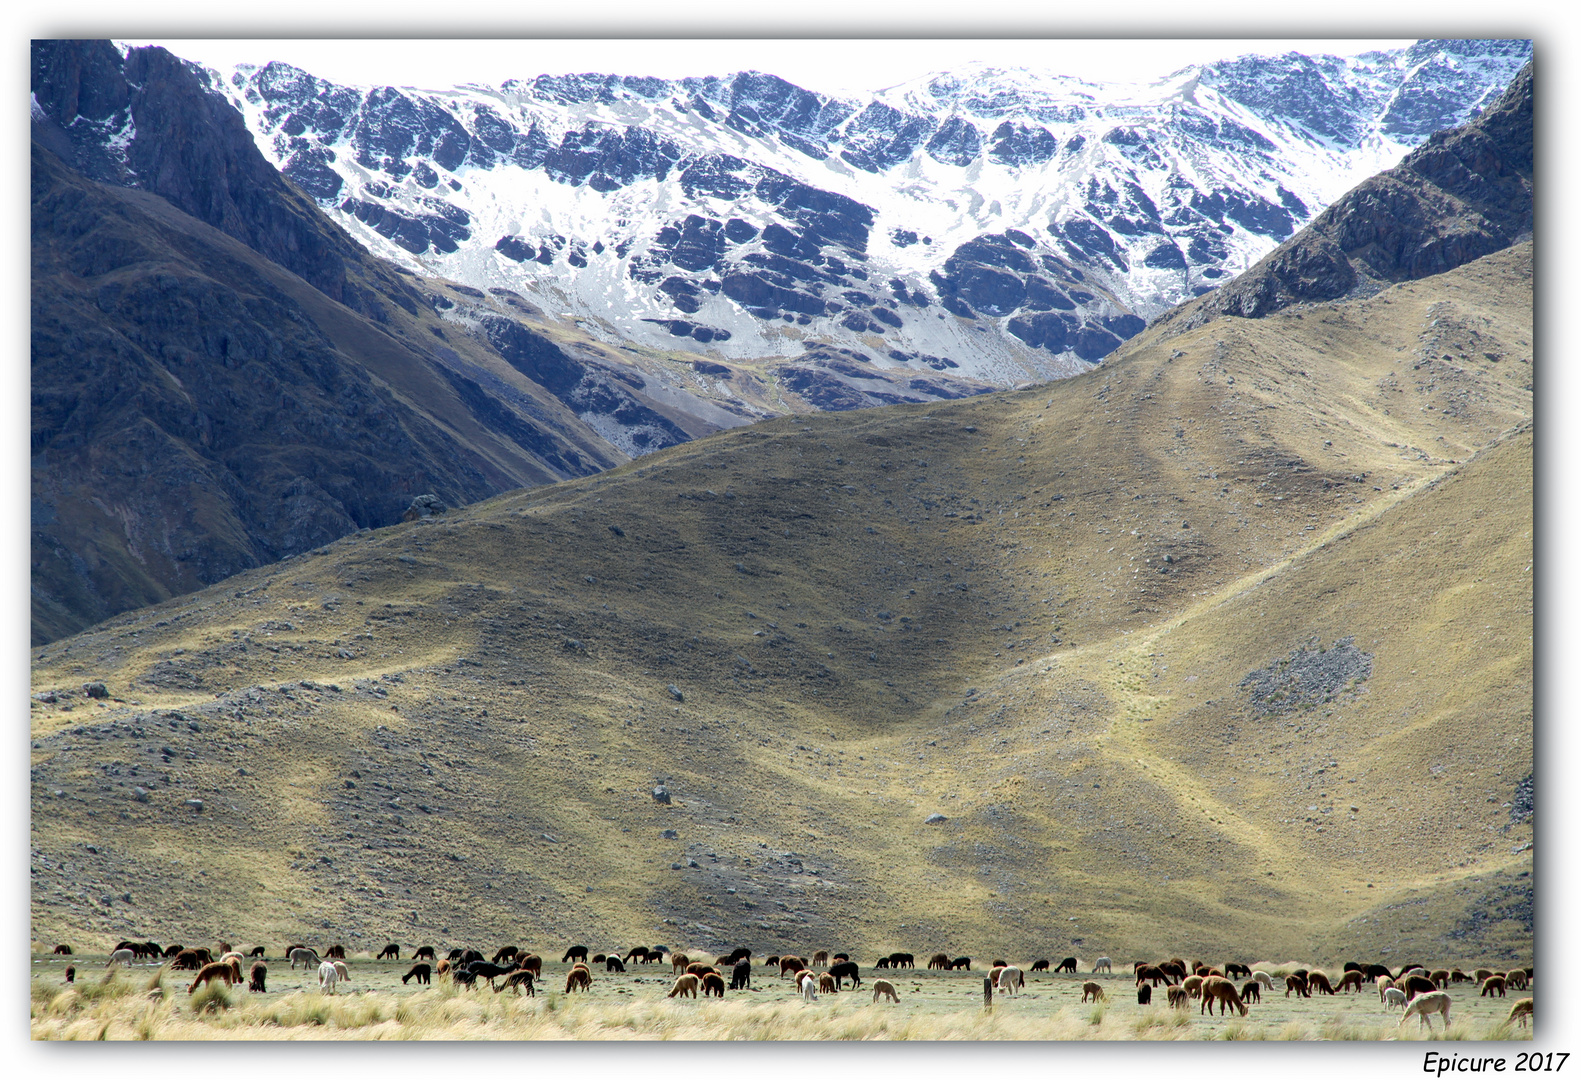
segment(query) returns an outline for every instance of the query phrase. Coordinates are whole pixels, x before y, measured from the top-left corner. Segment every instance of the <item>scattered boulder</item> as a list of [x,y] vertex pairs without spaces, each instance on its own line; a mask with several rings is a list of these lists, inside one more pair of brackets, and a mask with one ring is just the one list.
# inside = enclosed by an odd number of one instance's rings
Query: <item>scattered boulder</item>
[[196,812],[202,812],[204,808],[204,800],[197,798],[191,798],[184,801],[184,805]]
[[661,784],[653,789],[651,794],[654,801],[663,804],[667,805],[671,804],[671,797],[666,787]]
[[100,699],[104,699],[108,697],[108,692],[104,683],[95,681],[84,684],[83,689],[89,698]]
[[660,836],[662,839],[673,840],[678,839],[678,832],[673,829],[666,829],[661,831]]
[[677,701],[684,701],[684,697],[682,691],[673,683],[667,686],[668,693]]
[[427,518],[446,513],[448,508],[438,497],[430,493],[417,496],[403,515],[402,521],[407,522]]
[[146,803],[149,801],[149,790],[141,786],[135,786],[132,791],[132,796],[135,801]]
[[946,816],[940,813],[935,812],[927,817],[923,823],[927,825],[939,825],[944,823],[948,820]]

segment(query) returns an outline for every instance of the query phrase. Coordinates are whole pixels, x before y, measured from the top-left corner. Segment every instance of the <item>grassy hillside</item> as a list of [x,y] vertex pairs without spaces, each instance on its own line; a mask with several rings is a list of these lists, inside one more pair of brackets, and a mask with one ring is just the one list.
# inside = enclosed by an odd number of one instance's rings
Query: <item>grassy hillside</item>
[[[1359,301],[1213,322],[1059,384],[953,402],[779,419],[676,446],[599,476],[501,496],[433,520],[364,533],[34,650],[34,936],[97,944],[117,937],[441,941],[723,946],[1034,955],[1402,956],[1464,961],[1531,955],[1530,823],[1517,790],[1531,772],[1531,250],[1529,243]],[[103,681],[111,700],[86,698],[88,681]]]

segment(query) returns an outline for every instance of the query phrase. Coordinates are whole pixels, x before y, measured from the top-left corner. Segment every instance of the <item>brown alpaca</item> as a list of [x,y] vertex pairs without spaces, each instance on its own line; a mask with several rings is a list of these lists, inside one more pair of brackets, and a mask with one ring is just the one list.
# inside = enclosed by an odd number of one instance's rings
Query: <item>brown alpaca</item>
[[1183,987],[1177,986],[1168,986],[1166,990],[1168,1003],[1172,1007],[1184,1008],[1189,1006],[1190,997]]
[[1359,994],[1362,990],[1363,974],[1358,970],[1352,970],[1344,973],[1336,989],[1340,991],[1353,990]]
[[1231,981],[1221,976],[1208,977],[1203,986],[1201,1011],[1205,1013],[1210,1011],[1216,1002],[1221,1016],[1232,1006],[1238,1009],[1242,1016],[1247,1015],[1247,1007]]
[[410,980],[415,978],[419,984],[431,985],[432,967],[427,963],[417,963],[402,977],[403,986]]
[[877,1003],[883,995],[892,1001],[898,1004],[898,995],[894,986],[887,980],[878,979],[873,982],[873,1002]]
[[523,969],[516,969],[509,973],[503,983],[494,988],[497,994],[506,988],[512,989],[514,994],[520,995],[521,987],[525,985],[528,996],[536,996],[533,972]]
[[590,970],[586,965],[579,962],[570,971],[567,976],[565,992],[569,993],[577,990],[590,991],[592,980]]
[[1473,973],[1472,980],[1479,984],[1495,973],[1491,969],[1485,968],[1476,968]]
[[194,949],[182,949],[171,962],[171,970],[192,970],[197,971],[209,962],[201,959],[199,951]]
[[206,964],[198,973],[194,981],[189,987],[189,995],[195,992],[197,988],[217,978],[222,980],[228,986],[241,982],[239,974],[231,963],[216,963]]
[[250,991],[259,993],[266,992],[267,967],[262,961],[253,963],[249,971],[250,980],[248,986]]
[[721,974],[711,971],[702,976],[702,989],[704,997],[712,995],[721,998],[725,997],[725,984]]
[[932,956],[927,965],[928,969],[948,970],[950,966],[950,959],[945,953],[937,953]]
[[1472,977],[1468,975],[1462,970],[1457,968],[1451,971],[1450,978],[1452,983],[1470,982]]
[[696,998],[699,985],[699,980],[697,976],[688,974],[683,974],[676,979],[672,988],[667,996],[671,998],[682,996]]
[[1511,1007],[1506,1023],[1513,1023],[1518,1019],[1522,1027],[1526,1027],[1533,1015],[1533,998],[1524,998],[1516,1001]]
[[1309,989],[1332,995],[1336,993],[1335,989],[1330,983],[1326,975],[1320,971],[1311,971],[1307,977]]
[[74,965],[68,965],[64,973],[65,983],[70,984],[75,982],[76,969]]
[[1181,984],[1182,988],[1187,992],[1188,996],[1195,999],[1201,997],[1201,991],[1204,981],[1204,977],[1196,975],[1192,975],[1183,980]]
[[541,977],[542,958],[536,954],[525,954],[518,957],[515,965],[517,969],[532,972],[536,977]]
[[780,958],[780,977],[806,969],[807,966],[801,958],[793,956]]
[[325,951],[324,956],[327,959],[336,959],[345,960],[345,948],[341,945],[337,944],[330,947]]
[[1250,1002],[1254,1001],[1260,1003],[1260,995],[1262,987],[1261,983],[1254,979],[1248,979],[1242,988],[1241,991],[1243,1001]]
[[1162,984],[1170,984],[1170,977],[1160,967],[1143,963],[1136,969],[1136,982],[1138,986],[1149,981],[1153,987]]
[[1430,979],[1419,975],[1411,975],[1406,977],[1404,981],[1396,984],[1404,990],[1408,1001],[1414,999],[1417,995],[1435,992],[1436,988]]
[[1491,975],[1482,982],[1480,997],[1491,997],[1496,993],[1500,998],[1506,996],[1506,980],[1504,976],[1498,975]]
[[1082,1002],[1086,1003],[1089,999],[1095,1002],[1107,1001],[1107,995],[1101,985],[1094,981],[1088,981],[1083,983],[1083,995]]
[[837,992],[838,988],[835,978],[830,974],[826,972],[818,974],[818,992],[823,993],[833,993]]
[[1526,989],[1529,985],[1529,981],[1524,969],[1516,968],[1506,973],[1505,977],[1507,986],[1511,989]]
[[451,962],[448,958],[439,962],[435,973],[441,977],[443,977],[452,971],[452,967]]
[[810,966],[815,968],[827,966],[829,961],[829,954],[827,950],[819,950],[814,953],[812,959]]
[[1436,988],[1441,989],[1450,983],[1450,973],[1448,969],[1440,969],[1430,973],[1428,977],[1434,984]]
[[1288,998],[1293,990],[1298,997],[1310,997],[1311,993],[1307,979],[1297,975],[1286,976],[1286,994]]
[[63,944],[57,944],[52,952],[57,955],[73,955],[72,949],[69,945]]
[[686,973],[696,975],[700,978],[711,972],[718,972],[715,967],[701,963],[695,962],[688,965],[686,969]]
[[672,972],[684,972],[692,961],[690,960],[689,956],[683,953],[672,953],[670,959],[672,966]]

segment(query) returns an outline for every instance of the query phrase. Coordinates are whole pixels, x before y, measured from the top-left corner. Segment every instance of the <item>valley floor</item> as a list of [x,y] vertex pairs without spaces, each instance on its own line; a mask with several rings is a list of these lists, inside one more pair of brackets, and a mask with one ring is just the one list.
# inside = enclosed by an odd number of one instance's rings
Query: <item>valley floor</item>
[[[313,973],[272,964],[268,994],[206,988],[190,998],[185,991],[187,972],[167,973],[163,965],[140,965],[105,976],[99,956],[75,956],[81,980],[73,988],[63,985],[67,957],[33,956],[30,1027],[34,1040],[1053,1040],[1060,1041],[1338,1040],[1355,1041],[1443,1039],[1446,1033],[1437,1021],[1431,1035],[1414,1019],[1401,1026],[1397,1011],[1384,1011],[1370,983],[1358,994],[1288,998],[1279,991],[1250,1006],[1247,1017],[1202,1015],[1197,1002],[1176,1010],[1161,1002],[1138,1006],[1131,974],[1028,975],[1025,990],[983,1009],[983,971],[864,971],[863,988],[802,1002],[790,982],[758,967],[751,991],[729,992],[725,1000],[666,999],[672,980],[667,966],[610,974],[596,971],[590,992],[562,994],[567,964],[545,963],[543,987],[534,998],[460,989],[441,978],[427,989],[399,982],[410,964],[351,959],[352,993],[321,995]],[[1473,985],[1452,985],[1450,1040],[1529,1039],[1531,1029],[1507,1024],[1510,1005],[1521,996],[1480,999]],[[875,1004],[870,989],[874,978],[888,976],[901,1000]],[[1082,984],[1092,979],[1104,987],[1107,1003],[1082,1002]],[[1253,964],[1275,975],[1298,964]]]

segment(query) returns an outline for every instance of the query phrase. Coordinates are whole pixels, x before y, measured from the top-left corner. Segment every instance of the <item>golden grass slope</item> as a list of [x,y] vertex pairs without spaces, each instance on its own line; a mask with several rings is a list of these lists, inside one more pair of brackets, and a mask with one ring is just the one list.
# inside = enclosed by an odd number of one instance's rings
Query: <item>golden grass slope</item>
[[[779,419],[674,447],[600,476],[507,495],[428,521],[366,533],[35,650],[33,730],[34,936],[109,944],[118,936],[478,943],[717,949],[729,941],[767,952],[809,949],[1136,957],[1159,954],[1432,957],[1443,963],[1530,957],[1530,821],[1511,821],[1516,784],[1531,772],[1531,254],[1526,244],[1362,301],[1216,322],[1053,385],[952,403]],[[1260,714],[1242,680],[1350,638],[1372,668],[1304,708]],[[119,700],[93,703],[77,689],[93,678]]]

